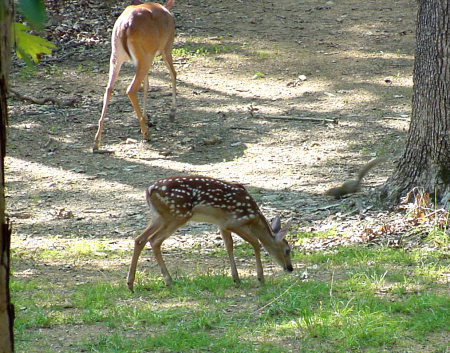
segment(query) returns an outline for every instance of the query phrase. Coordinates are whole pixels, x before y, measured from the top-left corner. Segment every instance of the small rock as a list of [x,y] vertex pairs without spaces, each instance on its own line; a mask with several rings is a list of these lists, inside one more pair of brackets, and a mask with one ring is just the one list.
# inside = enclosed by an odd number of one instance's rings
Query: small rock
[[171,155],[173,153],[170,151],[160,151],[159,154],[166,157]]
[[127,138],[125,142],[125,144],[136,144],[139,142],[135,139],[129,138]]
[[219,144],[222,140],[219,136],[215,135],[213,135],[211,136],[203,139],[203,144],[206,145],[214,145]]

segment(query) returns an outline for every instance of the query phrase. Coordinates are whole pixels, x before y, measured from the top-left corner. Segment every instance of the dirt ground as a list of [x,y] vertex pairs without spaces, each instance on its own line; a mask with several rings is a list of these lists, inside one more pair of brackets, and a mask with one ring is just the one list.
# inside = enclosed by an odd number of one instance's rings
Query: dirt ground
[[[257,0],[176,1],[173,11],[176,19],[175,64],[178,76],[178,108],[175,123],[169,123],[168,114],[171,102],[169,73],[161,61],[157,61],[150,73],[151,90],[147,104],[151,137],[149,142],[143,140],[131,105],[125,91],[134,75],[131,64],[122,69],[109,108],[102,144],[103,149],[113,150],[114,154],[92,154],[92,147],[108,73],[111,31],[114,21],[128,3],[114,0],[107,1],[47,1],[49,16],[46,37],[58,46],[52,57],[44,57],[35,74],[27,73],[20,61],[14,61],[10,85],[23,94],[36,97],[75,98],[74,105],[35,104],[13,97],[9,99],[10,118],[7,165],[7,202],[15,236],[13,248],[30,250],[43,247],[67,247],[73,237],[107,239],[110,245],[131,253],[133,237],[145,228],[149,214],[142,192],[155,180],[174,175],[199,174],[245,184],[268,219],[279,213],[284,220],[293,218],[297,231],[336,232],[337,236],[361,238],[362,230],[389,219],[389,214],[368,203],[369,191],[386,180],[402,150],[410,116],[416,4],[411,0],[326,1],[306,0]],[[172,267],[186,269],[197,266],[179,254],[194,248],[201,254],[222,244],[214,228],[190,223],[167,241],[166,251]],[[323,194],[327,189],[355,176],[362,165],[376,156],[386,156],[389,160],[368,175],[361,192],[339,202]],[[67,266],[62,262],[48,266],[31,260],[14,264],[17,275],[38,274],[51,281],[64,281],[64,276],[57,279],[51,273]],[[79,264],[67,273],[67,281],[74,277],[84,281],[106,275],[101,271],[90,271],[90,264]],[[121,261],[103,261],[105,271],[126,265],[128,257]],[[316,121],[276,119],[272,116],[318,119]],[[210,263],[228,270],[228,262],[224,259],[223,264]],[[197,261],[215,262],[206,256]]]

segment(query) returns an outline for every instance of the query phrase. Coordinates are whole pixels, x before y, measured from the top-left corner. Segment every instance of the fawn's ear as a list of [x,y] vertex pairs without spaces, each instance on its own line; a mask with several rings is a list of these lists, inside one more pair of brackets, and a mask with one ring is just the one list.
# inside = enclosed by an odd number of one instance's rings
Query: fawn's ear
[[271,222],[271,227],[274,234],[276,234],[280,231],[281,225],[281,221],[279,216],[276,216]]
[[143,4],[143,2],[139,0],[132,0],[131,3],[133,5],[138,5]]
[[275,238],[278,241],[280,241],[284,239],[286,235],[289,231],[292,225],[292,218],[285,226],[284,228],[280,230],[276,233]]

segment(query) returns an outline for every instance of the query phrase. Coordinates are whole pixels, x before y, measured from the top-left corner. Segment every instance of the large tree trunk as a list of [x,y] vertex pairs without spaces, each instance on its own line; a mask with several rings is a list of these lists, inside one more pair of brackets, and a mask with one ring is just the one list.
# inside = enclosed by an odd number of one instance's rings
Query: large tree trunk
[[8,73],[9,69],[11,49],[10,42],[10,34],[12,17],[14,6],[13,0],[0,0],[0,352],[14,352],[13,330],[14,310],[10,300],[9,280],[10,266],[10,244],[11,230],[5,217],[4,172],[4,160],[6,153],[6,131],[8,119],[7,112],[7,103],[6,99],[7,95]]
[[415,187],[437,197],[437,201],[447,203],[450,197],[450,53],[450,2],[446,0],[418,0],[418,13],[416,39],[416,48],[414,68],[414,81],[411,123],[405,150],[396,170],[382,189],[382,195],[391,204],[397,203],[400,197],[404,196]]

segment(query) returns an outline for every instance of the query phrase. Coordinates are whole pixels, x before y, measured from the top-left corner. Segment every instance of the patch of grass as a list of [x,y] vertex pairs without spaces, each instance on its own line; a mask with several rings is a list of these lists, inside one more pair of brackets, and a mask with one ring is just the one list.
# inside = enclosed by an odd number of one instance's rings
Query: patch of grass
[[199,57],[203,56],[207,56],[221,54],[230,52],[231,48],[227,46],[220,43],[216,44],[209,44],[203,43],[199,44],[191,43],[187,43],[181,47],[173,48],[172,52],[173,56],[178,57],[192,56],[194,57],[199,56]]
[[321,238],[333,237],[337,236],[337,233],[335,229],[331,229],[327,231],[317,232],[297,232],[295,236],[292,240],[291,243],[295,244],[296,246],[300,246],[307,242],[311,239],[316,238],[314,239]]
[[[252,246],[248,243],[244,243],[237,245],[234,250],[235,258],[254,258],[254,250]],[[226,249],[225,252],[225,256],[227,256],[226,253]]]
[[56,65],[47,65],[49,66],[45,66],[44,69],[45,70],[47,75],[55,76],[57,77],[61,77],[64,75],[64,71],[58,66]]
[[30,66],[26,65],[21,68],[19,73],[17,76],[17,78],[21,81],[25,81],[31,78],[39,75],[39,73],[34,66]]
[[450,244],[450,237],[448,233],[444,230],[437,228],[436,228],[429,234],[427,238],[427,242],[431,243],[432,246],[439,247],[439,248],[448,247]]
[[252,77],[252,79],[260,79],[265,77],[265,75],[263,73],[259,72],[255,73]]
[[[73,351],[116,352],[208,352],[287,352],[412,351],[408,347],[419,346],[430,351],[444,351],[442,341],[431,339],[436,335],[450,335],[450,294],[445,279],[450,270],[450,260],[437,254],[420,250],[408,251],[376,247],[371,248],[354,246],[349,248],[337,248],[332,251],[299,255],[303,265],[312,269],[308,278],[266,275],[266,285],[259,286],[253,276],[236,288],[228,272],[222,275],[202,269],[196,273],[176,278],[172,289],[166,287],[159,275],[138,273],[134,293],[127,291],[124,281],[103,280],[85,284],[67,283],[62,292],[59,286],[36,279],[30,280],[15,278],[12,287],[17,310],[16,331],[18,351],[32,351],[31,346],[52,347],[43,335],[29,339],[30,333],[44,327],[49,332],[63,326],[67,332],[76,331],[78,327],[93,328],[89,335],[77,335],[71,344]],[[253,252],[242,246],[241,255],[253,258]],[[83,251],[84,257],[92,253]]]
[[278,57],[279,53],[278,51],[262,50],[258,50],[257,52],[256,50],[255,56],[260,59],[265,59]]
[[285,352],[285,350],[269,344],[266,344],[261,347],[256,346],[251,342],[247,342],[236,335],[230,334],[225,334],[220,337],[212,337],[206,332],[202,330],[194,332],[189,332],[183,329],[171,329],[162,333],[152,334],[148,334],[134,341],[124,339],[123,335],[116,334],[110,335],[103,335],[94,340],[82,343],[79,348],[89,351],[100,352],[141,352],[145,351],[160,352],[189,352],[191,351],[244,353],[249,352]]
[[70,260],[79,260],[97,258],[117,258],[125,255],[122,249],[117,249],[111,250],[107,239],[89,239],[78,237],[74,237],[69,240],[65,240],[63,241],[57,237],[49,237],[46,242],[41,243],[39,247],[35,249],[22,248],[20,249],[12,249],[13,253],[20,257],[27,258],[35,258],[45,260],[57,259],[69,261]]
[[[62,322],[58,318],[57,310],[61,309],[64,298],[64,294],[58,290],[56,286],[50,283],[43,283],[36,279],[26,281],[20,281],[12,280],[13,301],[16,308],[16,313],[15,328],[20,331],[29,328],[36,328],[49,327],[55,323]],[[14,293],[27,293],[27,295],[14,295]]]

